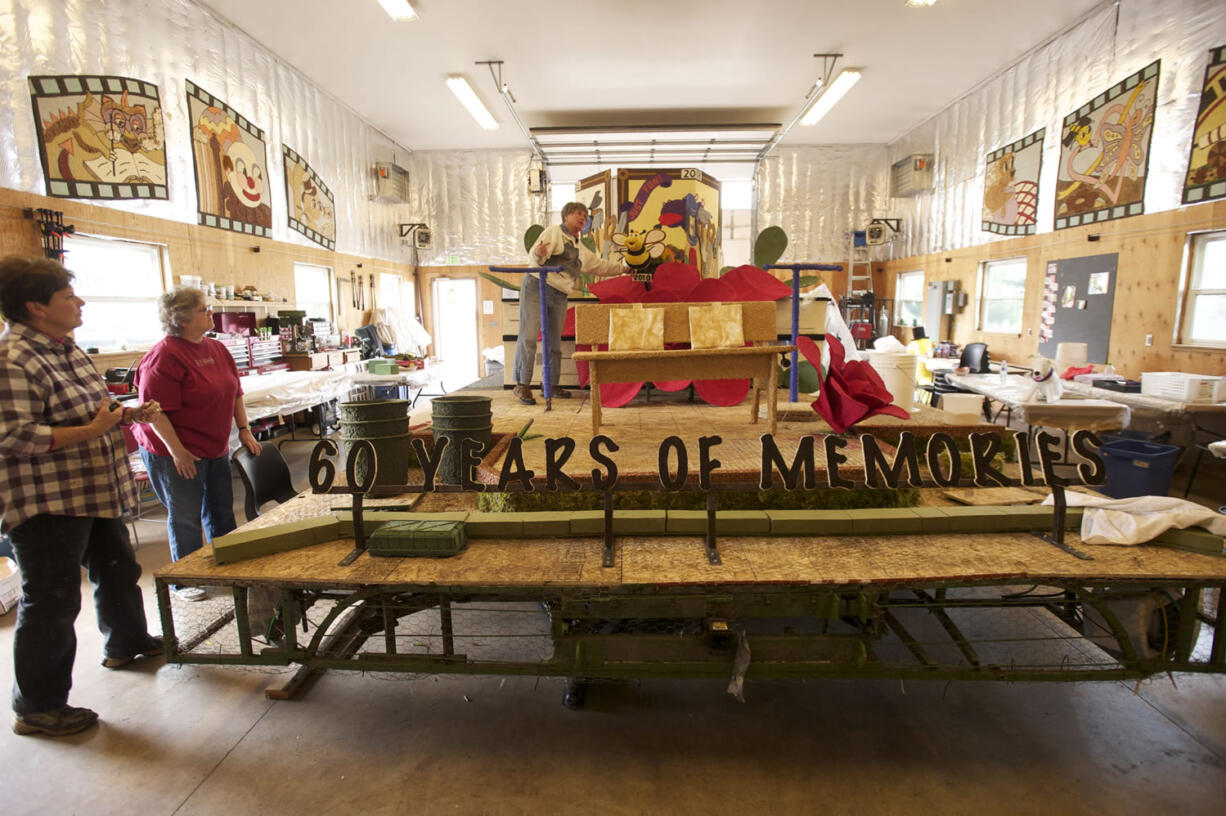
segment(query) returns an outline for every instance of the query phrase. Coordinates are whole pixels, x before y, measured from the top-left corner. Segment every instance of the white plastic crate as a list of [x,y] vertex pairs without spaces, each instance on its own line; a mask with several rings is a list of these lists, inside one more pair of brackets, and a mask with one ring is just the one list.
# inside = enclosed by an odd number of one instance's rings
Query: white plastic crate
[[1181,372],[1144,372],[1142,376],[1142,394],[1183,402],[1196,403],[1213,403],[1226,401],[1226,377],[1211,375],[1190,374]]

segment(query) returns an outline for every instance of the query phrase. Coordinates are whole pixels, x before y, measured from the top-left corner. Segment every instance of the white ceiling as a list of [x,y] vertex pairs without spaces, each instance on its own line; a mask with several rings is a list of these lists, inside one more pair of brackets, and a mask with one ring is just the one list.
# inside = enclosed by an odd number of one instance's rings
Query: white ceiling
[[[838,68],[860,68],[863,78],[818,125],[792,128],[784,144],[888,143],[929,118],[980,82],[1083,16],[1103,0],[939,0],[932,8],[909,8],[903,0],[627,0],[411,0],[420,19],[394,23],[374,0],[206,0],[202,4],[250,35],[404,147],[415,150],[525,148],[529,142],[506,107],[483,60],[503,60],[502,78],[515,96],[517,113],[528,127],[786,124],[802,109],[805,95],[824,68],[818,52],[843,52]],[[443,84],[451,73],[465,76],[501,125],[497,131],[482,131]]]

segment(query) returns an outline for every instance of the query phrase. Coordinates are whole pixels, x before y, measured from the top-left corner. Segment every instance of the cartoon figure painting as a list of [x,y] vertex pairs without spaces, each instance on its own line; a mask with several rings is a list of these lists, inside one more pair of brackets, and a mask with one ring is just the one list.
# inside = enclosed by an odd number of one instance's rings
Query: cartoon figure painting
[[1055,228],[1059,229],[1139,214],[1144,211],[1144,194],[1157,93],[1160,62],[1155,61],[1064,118],[1061,135],[1062,147],[1056,193]]
[[1197,203],[1226,197],[1226,44],[1210,51],[1194,132],[1182,200],[1186,204]]
[[222,102],[187,80],[189,119],[192,125],[193,158],[197,181],[198,223],[264,237],[271,237],[272,217],[263,131]]
[[719,268],[719,228],[718,221],[720,186],[718,181],[697,169],[686,168],[665,170],[618,170],[618,221],[614,243],[628,260],[627,250],[637,258],[645,253],[650,253],[640,274],[650,276],[650,270],[661,263],[674,262],[686,263],[698,267],[704,277],[715,277]]
[[167,199],[165,142],[159,95],[156,85],[136,79],[110,76],[32,76],[28,79],[46,188],[48,196],[91,199]]
[[987,155],[982,222],[982,230],[1007,235],[1021,235],[1034,234],[1036,227],[1038,183],[1045,129],[1041,129],[1017,141]]
[[335,249],[335,207],[333,194],[306,161],[288,146],[282,144],[289,226],[327,249]]
[[610,239],[613,231],[606,231],[612,205],[611,172],[607,170],[578,181],[575,186],[575,201],[582,203],[588,208],[589,219],[581,232],[581,237],[593,252],[605,259],[609,257],[611,250]]

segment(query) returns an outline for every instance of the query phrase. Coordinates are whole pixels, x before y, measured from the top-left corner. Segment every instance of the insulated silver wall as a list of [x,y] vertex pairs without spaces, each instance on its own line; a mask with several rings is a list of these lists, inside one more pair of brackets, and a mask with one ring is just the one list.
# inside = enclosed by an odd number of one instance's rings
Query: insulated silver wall
[[[1063,117],[1108,87],[1158,58],[1162,60],[1145,198],[1146,213],[1178,207],[1209,49],[1226,43],[1226,6],[1218,0],[1122,0],[1101,4],[1078,23],[1031,51],[1009,68],[985,80],[947,108],[889,145],[888,152],[847,152],[843,146],[781,149],[759,169],[759,225],[781,224],[787,230],[797,251],[803,245],[811,258],[843,258],[847,253],[843,232],[863,227],[869,217],[891,216],[903,218],[903,234],[887,249],[891,257],[904,257],[975,245],[1001,239],[980,229],[986,154],[1042,127],[1047,129],[1041,170],[1037,230],[1052,232],[1057,167],[1060,156],[1060,127]],[[915,153],[936,153],[935,191],[912,198],[891,199],[882,178],[893,162]],[[832,203],[851,217],[841,225],[830,222]],[[843,157],[857,164],[851,168],[838,165]],[[812,237],[801,234],[810,227],[818,231]],[[849,187],[848,178],[864,179]],[[790,249],[788,257],[803,258]]]
[[[411,158],[411,154],[251,38],[190,0],[0,0],[0,71],[9,79],[0,81],[0,187],[41,194],[45,192],[27,83],[28,75],[91,74],[130,76],[158,85],[165,122],[169,200],[116,202],[105,205],[190,224],[196,222],[196,199],[184,79],[188,79],[222,99],[265,131],[275,240],[311,245],[287,226],[281,144],[288,145],[308,161],[336,195],[337,251],[398,262],[413,262],[412,252],[401,243],[397,224],[423,221],[435,229],[435,249],[422,255],[423,263],[438,255],[456,255],[462,262],[522,262],[524,252],[515,235],[522,235],[531,201],[526,189],[528,150],[520,158],[506,155]],[[392,205],[374,200],[374,163],[394,162],[411,169],[412,202]]]
[[863,227],[871,217],[889,215],[889,169],[886,145],[823,145],[817,146],[777,147],[763,162],[758,173],[758,231],[770,226],[780,226],[788,235],[789,245],[785,256],[786,260],[831,262],[848,258],[848,231]]

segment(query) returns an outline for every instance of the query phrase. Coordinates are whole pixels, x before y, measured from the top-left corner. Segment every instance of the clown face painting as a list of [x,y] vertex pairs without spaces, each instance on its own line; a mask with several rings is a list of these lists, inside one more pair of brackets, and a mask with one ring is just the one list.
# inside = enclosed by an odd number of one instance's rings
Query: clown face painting
[[192,126],[193,160],[197,179],[198,224],[271,238],[272,214],[263,131],[224,103],[188,81],[187,85],[190,119]]

